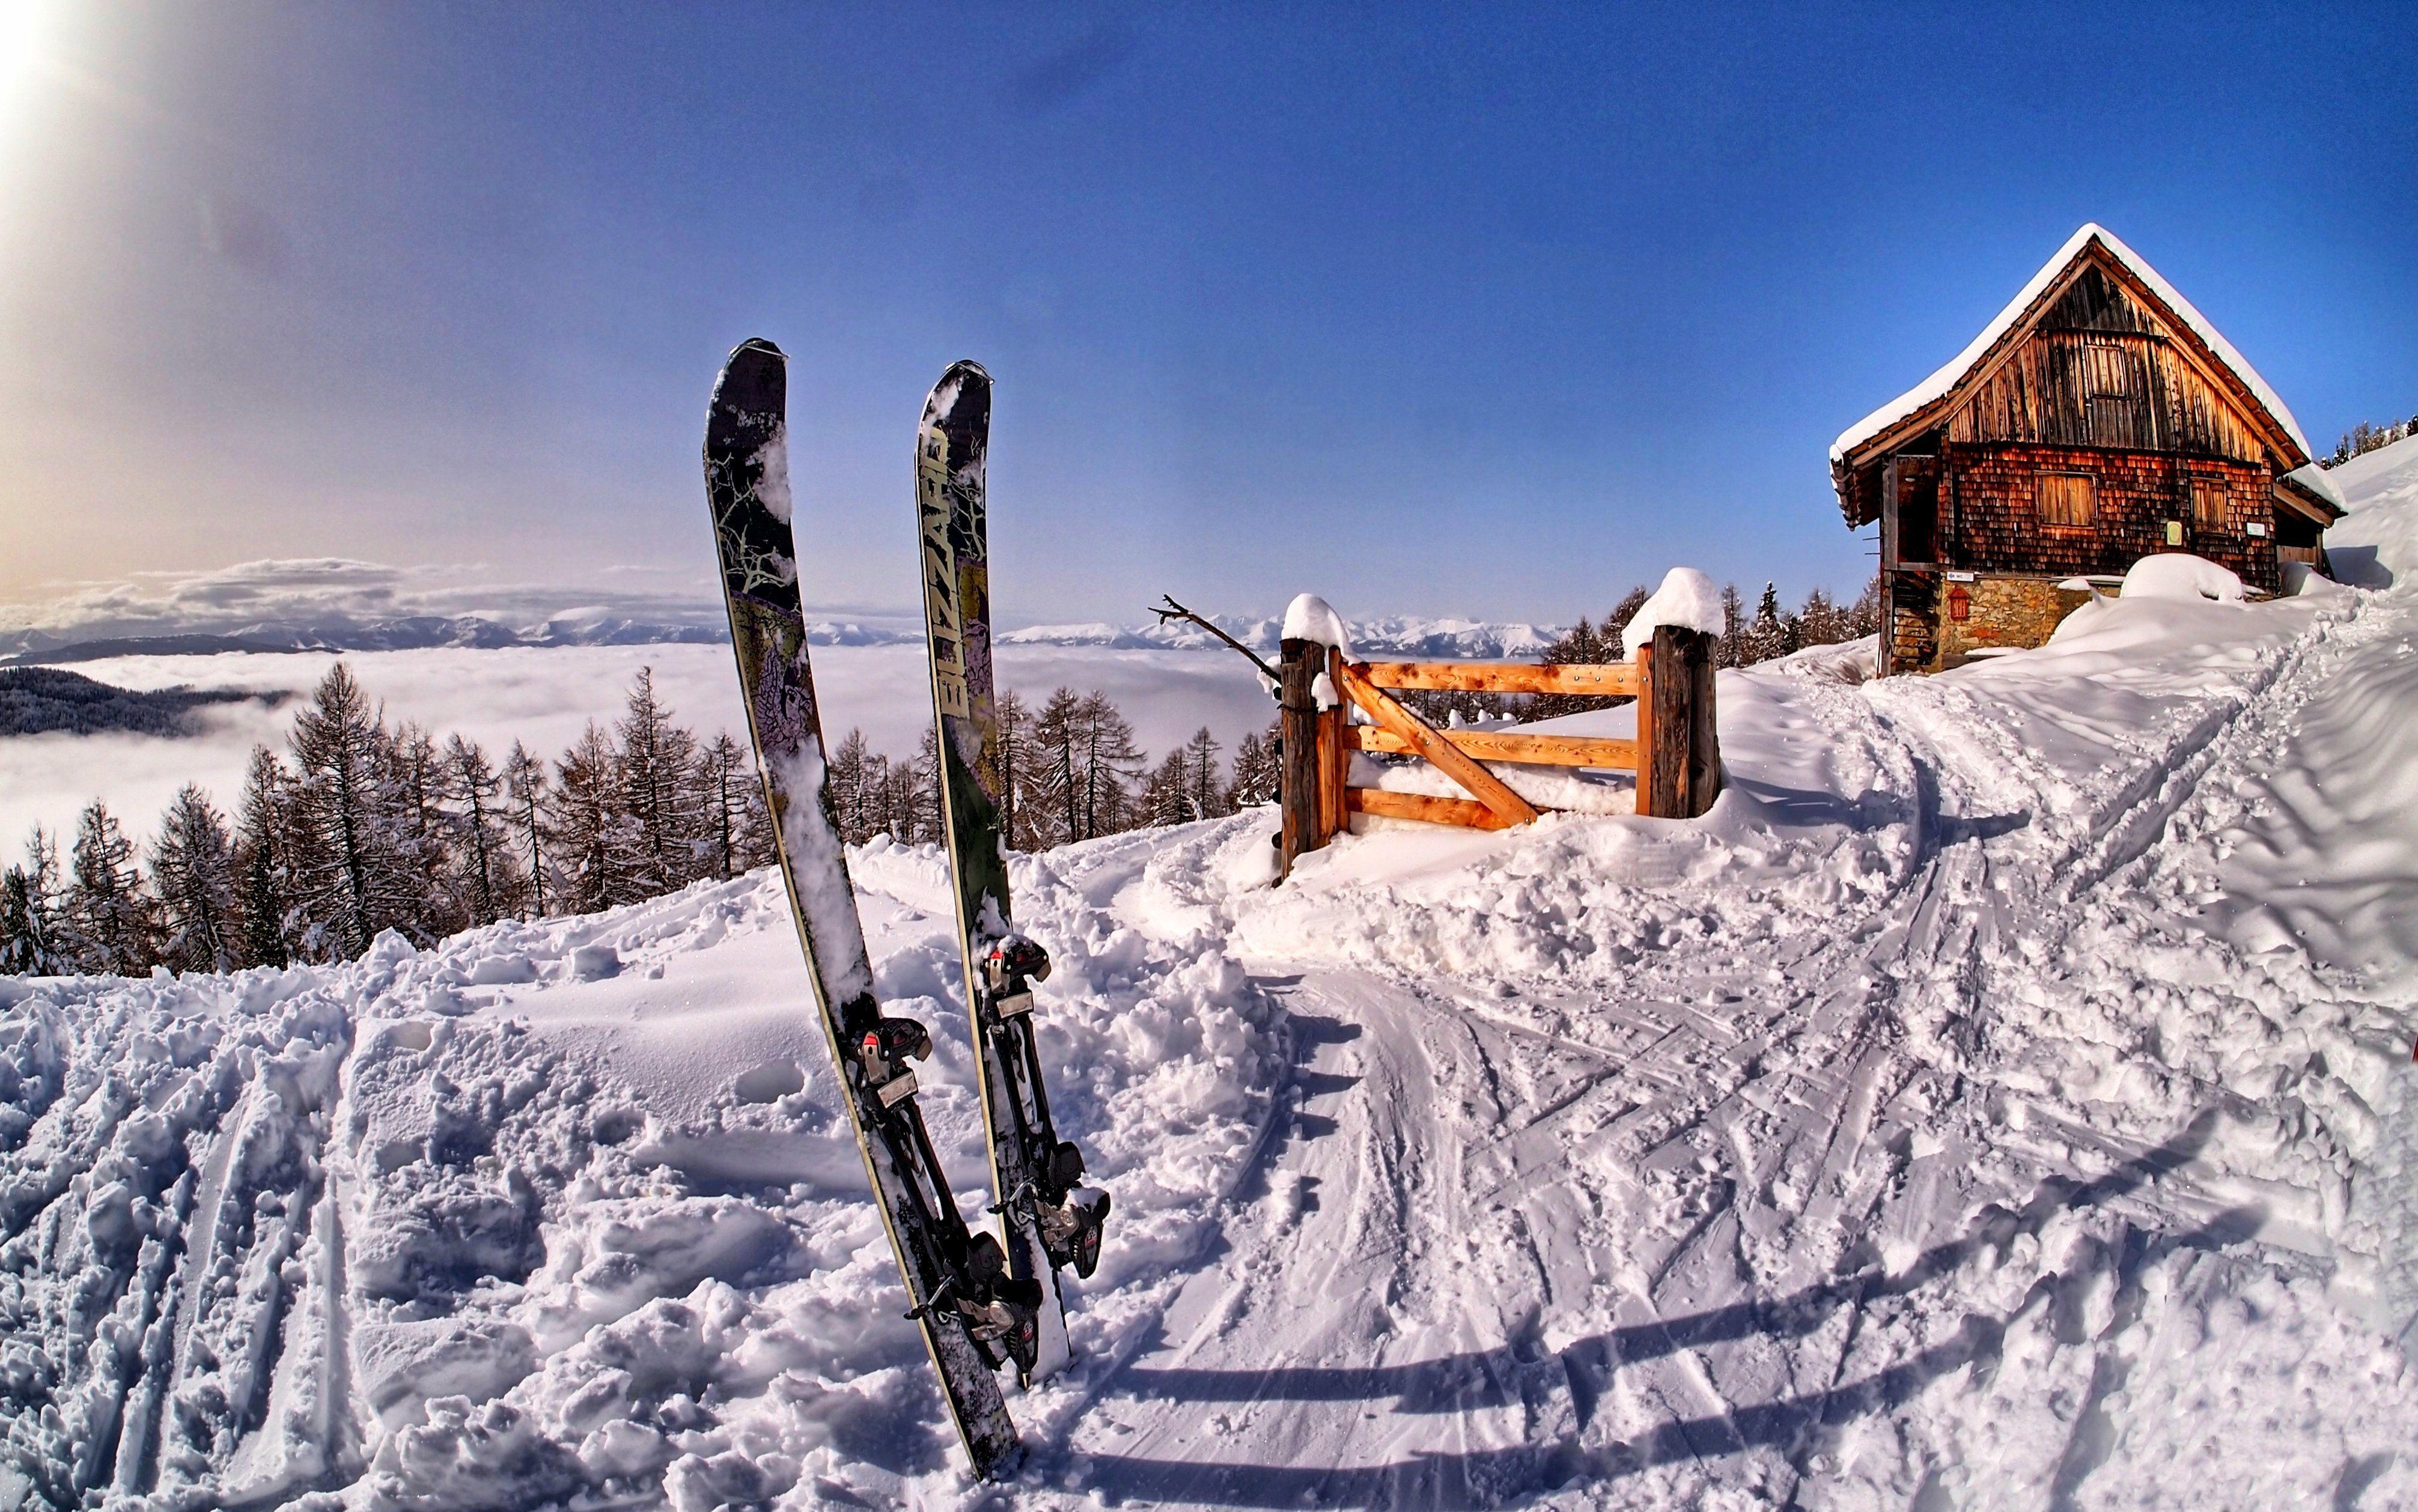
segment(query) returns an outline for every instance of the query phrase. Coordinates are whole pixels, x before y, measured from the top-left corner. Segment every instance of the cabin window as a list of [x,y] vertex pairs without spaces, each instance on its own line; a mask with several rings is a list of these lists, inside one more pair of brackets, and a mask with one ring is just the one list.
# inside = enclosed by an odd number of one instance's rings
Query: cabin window
[[2216,531],[2225,529],[2229,522],[2227,491],[2221,480],[2196,479],[2191,482],[2191,501],[2195,525],[2200,530]]
[[2043,524],[2051,527],[2087,527],[2092,524],[2095,511],[2095,481],[2090,475],[2072,473],[2044,473],[2039,477],[2037,487],[2039,512]]

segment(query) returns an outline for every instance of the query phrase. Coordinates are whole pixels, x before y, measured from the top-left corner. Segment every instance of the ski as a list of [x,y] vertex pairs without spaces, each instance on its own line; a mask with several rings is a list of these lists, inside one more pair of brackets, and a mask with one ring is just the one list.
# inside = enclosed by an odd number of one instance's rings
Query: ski
[[826,767],[798,585],[788,464],[785,356],[769,342],[751,340],[734,349],[715,387],[703,450],[706,483],[742,697],[773,818],[778,858],[844,1100],[911,1305],[973,1471],[984,1477],[1013,1462],[1019,1445],[995,1370],[1003,1363],[1028,1361],[1034,1352],[1042,1298],[1039,1285],[1015,1277],[994,1235],[970,1232],[956,1205],[917,1107],[913,1061],[929,1056],[930,1039],[922,1024],[882,1015],[825,782]]
[[[970,1010],[982,1074],[982,1102],[990,1147],[996,1210],[1004,1220],[1009,1272],[1018,1281],[1048,1279],[1050,1299],[1058,1300],[1057,1267],[1070,1265],[1086,1277],[1095,1267],[1110,1196],[1082,1183],[1083,1157],[1053,1126],[1033,1020],[1033,985],[1049,974],[1047,954],[1013,927],[1005,858],[1004,793],[991,652],[986,478],[992,383],[981,366],[964,360],[950,366],[929,395],[917,439],[915,481],[928,649],[947,839]],[[1018,1361],[1025,1382],[1054,1370],[1067,1354],[1062,1303],[1048,1315],[1033,1357]]]

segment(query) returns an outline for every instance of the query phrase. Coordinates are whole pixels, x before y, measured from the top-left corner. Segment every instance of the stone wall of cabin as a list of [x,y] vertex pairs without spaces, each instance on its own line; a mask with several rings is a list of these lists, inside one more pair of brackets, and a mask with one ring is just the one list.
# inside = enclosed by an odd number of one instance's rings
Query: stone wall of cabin
[[[1946,449],[1943,512],[1948,516],[1941,561],[1959,569],[2045,575],[2120,574],[2141,557],[2162,550],[2182,549],[2227,566],[2252,587],[2273,592],[2278,588],[2271,475],[2263,466],[2219,459],[2142,451],[2015,445],[1950,446]],[[2086,474],[2095,481],[2095,514],[2088,527],[2051,526],[2042,522],[2037,480],[2050,472]],[[2204,528],[2195,517],[2191,486],[2195,479],[2221,485],[2227,509],[2223,525]],[[2265,525],[2270,536],[2254,538],[2245,529],[2253,521]],[[2169,542],[2169,521],[2181,523],[2181,543]]]

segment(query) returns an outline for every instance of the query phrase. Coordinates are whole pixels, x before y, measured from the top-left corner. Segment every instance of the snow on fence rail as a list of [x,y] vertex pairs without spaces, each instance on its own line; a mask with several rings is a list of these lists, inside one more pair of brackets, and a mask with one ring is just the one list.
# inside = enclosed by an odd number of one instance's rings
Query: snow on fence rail
[[[1528,664],[1354,660],[1308,624],[1289,626],[1311,632],[1281,639],[1278,694],[1283,747],[1279,880],[1302,854],[1323,848],[1355,814],[1495,830],[1528,822],[1550,811],[1521,797],[1481,763],[1492,761],[1635,772],[1635,812],[1656,817],[1692,818],[1704,814],[1720,789],[1721,769],[1715,727],[1711,634],[1676,624],[1657,624],[1628,664]],[[1438,730],[1389,695],[1388,689],[1630,696],[1636,698],[1637,735],[1625,739],[1515,731]],[[1350,756],[1354,752],[1421,756],[1472,795],[1465,800],[1352,787]],[[1350,723],[1350,705],[1357,705],[1373,724]]]

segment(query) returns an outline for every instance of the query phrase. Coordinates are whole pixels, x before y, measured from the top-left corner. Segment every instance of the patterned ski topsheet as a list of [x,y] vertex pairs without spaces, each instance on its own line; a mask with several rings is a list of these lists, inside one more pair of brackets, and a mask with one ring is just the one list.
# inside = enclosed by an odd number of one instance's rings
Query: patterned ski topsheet
[[1021,1060],[990,1008],[983,965],[992,944],[1012,933],[1012,918],[1003,848],[987,566],[986,466],[991,407],[991,379],[978,364],[962,360],[948,367],[927,400],[917,440],[915,481],[928,649],[942,771],[942,789],[969,1006],[981,1055],[983,1106],[1012,1275],[1048,1281],[1034,1380],[1054,1372],[1069,1354],[1057,1276],[1031,1201],[1006,1202],[1006,1195],[1031,1191],[1037,1184],[1025,1133],[1034,1119]]
[[785,357],[772,343],[753,339],[735,348],[715,388],[704,448],[707,486],[743,699],[773,815],[784,875],[836,1072],[900,1270],[962,1441],[978,1476],[1013,1461],[1018,1443],[997,1378],[956,1313],[926,1306],[947,1275],[933,1204],[949,1202],[940,1171],[926,1171],[901,1123],[914,1109],[886,1110],[844,1046],[857,1044],[880,1018],[865,941],[824,782],[825,761],[797,580],[787,455]]

